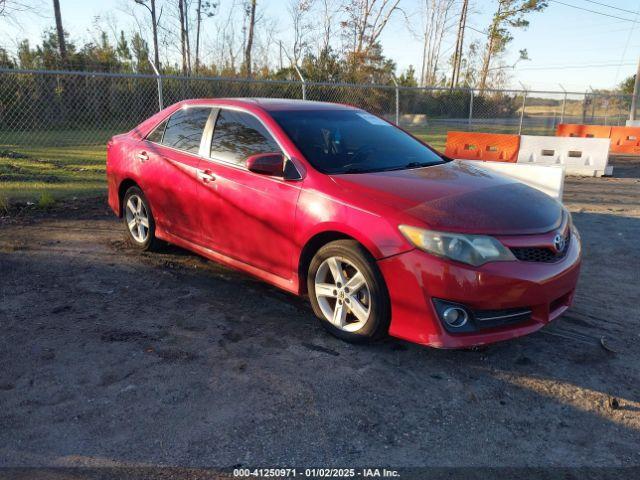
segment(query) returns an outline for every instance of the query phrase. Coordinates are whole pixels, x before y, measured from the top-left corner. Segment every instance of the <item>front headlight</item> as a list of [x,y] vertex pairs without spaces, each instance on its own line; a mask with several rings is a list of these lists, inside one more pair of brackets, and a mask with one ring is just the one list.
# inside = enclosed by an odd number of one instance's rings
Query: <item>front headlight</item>
[[400,225],[399,229],[409,242],[418,248],[435,255],[476,266],[493,261],[507,261],[516,260],[511,251],[493,237],[481,235],[471,235],[433,231],[406,225]]
[[568,217],[569,228],[570,228],[571,233],[575,239],[579,242],[581,239],[580,234],[573,221],[573,219],[571,213],[566,209],[564,209],[564,210]]

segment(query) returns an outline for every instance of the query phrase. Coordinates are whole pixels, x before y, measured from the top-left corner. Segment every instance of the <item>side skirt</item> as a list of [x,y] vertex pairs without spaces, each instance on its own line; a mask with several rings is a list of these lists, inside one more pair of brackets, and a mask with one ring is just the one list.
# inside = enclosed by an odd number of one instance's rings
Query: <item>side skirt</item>
[[275,286],[296,295],[299,295],[299,282],[297,276],[292,279],[286,279],[243,262],[232,258],[169,233],[163,230],[157,229],[156,236],[161,239],[196,253],[208,259],[247,273]]

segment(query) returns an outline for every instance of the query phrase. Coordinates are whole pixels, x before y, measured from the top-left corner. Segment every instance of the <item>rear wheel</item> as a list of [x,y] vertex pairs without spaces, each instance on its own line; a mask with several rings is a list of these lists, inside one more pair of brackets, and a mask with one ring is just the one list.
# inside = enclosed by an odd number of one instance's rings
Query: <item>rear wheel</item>
[[390,310],[388,294],[384,280],[373,258],[358,242],[350,240],[339,240],[326,245],[319,250],[311,262],[307,278],[307,284],[311,304],[316,315],[331,333],[347,341],[356,342],[370,341],[384,336],[387,332],[390,319]]
[[130,187],[126,192],[123,201],[123,208],[124,212],[123,217],[128,234],[128,238],[135,247],[141,250],[154,250],[160,247],[160,242],[155,236],[155,222],[148,202],[141,189],[137,187]]

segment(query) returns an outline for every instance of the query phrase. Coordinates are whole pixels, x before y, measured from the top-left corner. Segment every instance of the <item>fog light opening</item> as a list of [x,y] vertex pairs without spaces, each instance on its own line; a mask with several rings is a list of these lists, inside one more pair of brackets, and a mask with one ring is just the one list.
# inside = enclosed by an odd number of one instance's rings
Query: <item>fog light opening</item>
[[444,311],[442,315],[443,319],[450,327],[459,328],[463,326],[468,322],[469,316],[465,309],[458,307],[452,306],[454,307],[447,307]]

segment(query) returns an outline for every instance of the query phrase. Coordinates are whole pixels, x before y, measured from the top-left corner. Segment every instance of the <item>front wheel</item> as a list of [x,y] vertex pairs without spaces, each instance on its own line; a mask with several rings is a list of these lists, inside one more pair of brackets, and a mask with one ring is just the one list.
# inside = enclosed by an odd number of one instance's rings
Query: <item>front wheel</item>
[[337,337],[353,342],[364,342],[378,339],[387,333],[390,320],[390,305],[388,293],[382,276],[373,258],[358,242],[350,240],[339,240],[326,245],[319,250],[311,262],[307,278],[307,285],[312,308],[324,327]]
[[140,188],[136,187],[130,187],[126,192],[123,201],[123,206],[124,212],[123,216],[129,239],[134,246],[141,250],[155,250],[160,246],[160,242],[155,236],[155,223],[150,206],[144,194]]

